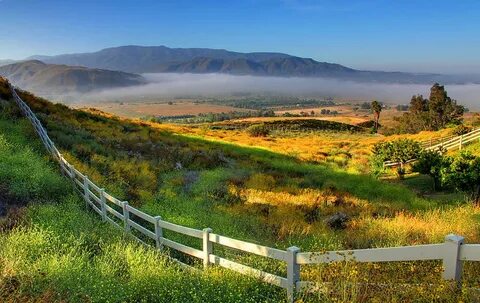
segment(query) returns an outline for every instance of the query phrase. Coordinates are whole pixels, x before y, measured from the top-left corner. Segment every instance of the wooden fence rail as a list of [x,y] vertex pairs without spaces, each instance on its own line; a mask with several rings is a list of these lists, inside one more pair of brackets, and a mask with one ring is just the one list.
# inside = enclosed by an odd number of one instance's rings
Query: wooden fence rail
[[[480,261],[480,244],[464,244],[463,237],[455,235],[447,235],[444,243],[438,244],[383,248],[364,249],[322,252],[301,252],[299,248],[294,246],[284,250],[278,249],[234,239],[214,233],[210,228],[199,230],[175,224],[164,220],[159,216],[152,216],[114,197],[103,189],[92,182],[87,176],[76,169],[65,159],[48,136],[47,132],[35,115],[27,105],[18,95],[11,85],[13,97],[25,116],[29,119],[46,148],[58,162],[63,174],[71,179],[75,187],[82,195],[87,206],[91,208],[101,216],[103,220],[123,229],[133,237],[145,244],[145,241],[132,234],[132,229],[155,242],[157,249],[167,247],[202,260],[204,267],[215,265],[257,278],[262,281],[286,289],[288,302],[294,302],[298,291],[314,291],[317,287],[314,282],[302,281],[300,276],[301,266],[351,260],[357,262],[388,262],[434,260],[442,260],[444,269],[443,279],[461,282],[463,261]],[[284,262],[287,268],[287,276],[283,277],[256,269],[219,256],[214,254],[213,244],[219,245],[233,249]],[[202,249],[193,248],[164,237],[163,229],[202,240]],[[134,218],[143,219],[142,223]]]
[[[465,144],[478,140],[480,141],[480,127],[465,134],[457,136],[451,136],[443,138],[430,141],[424,141],[420,142],[421,147],[426,150],[435,151],[441,151],[445,150],[447,151],[457,149],[462,150]],[[384,161],[383,165],[386,169],[386,167],[393,167],[401,165],[401,162],[391,161]],[[411,163],[417,161],[417,159],[412,159],[403,164]]]

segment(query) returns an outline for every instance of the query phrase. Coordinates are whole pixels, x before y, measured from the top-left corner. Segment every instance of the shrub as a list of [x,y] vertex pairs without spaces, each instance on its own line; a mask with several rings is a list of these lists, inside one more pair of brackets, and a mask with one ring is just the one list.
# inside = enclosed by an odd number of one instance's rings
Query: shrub
[[247,129],[248,134],[253,137],[265,137],[269,135],[270,131],[266,125],[264,124],[258,124],[250,126]]
[[480,157],[477,157],[468,152],[462,152],[459,156],[455,158],[450,165],[446,166],[442,169],[442,180],[443,184],[449,185],[469,195],[472,201],[476,203],[480,202]]

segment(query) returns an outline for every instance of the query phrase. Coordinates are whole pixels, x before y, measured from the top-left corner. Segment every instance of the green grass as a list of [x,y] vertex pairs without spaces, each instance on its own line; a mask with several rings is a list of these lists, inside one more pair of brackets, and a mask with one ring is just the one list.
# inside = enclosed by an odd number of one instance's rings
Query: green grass
[[276,288],[227,271],[213,269],[205,274],[188,272],[172,263],[164,255],[135,243],[124,236],[122,232],[101,221],[94,213],[85,211],[84,204],[68,181],[60,177],[56,167],[48,161],[37,140],[26,137],[26,121],[20,120],[14,122],[0,116],[0,184],[8,189],[8,198],[29,202],[23,217],[23,221],[12,229],[3,230],[0,234],[0,297],[3,302],[57,302],[63,300],[70,302],[276,302],[283,301],[284,293]]

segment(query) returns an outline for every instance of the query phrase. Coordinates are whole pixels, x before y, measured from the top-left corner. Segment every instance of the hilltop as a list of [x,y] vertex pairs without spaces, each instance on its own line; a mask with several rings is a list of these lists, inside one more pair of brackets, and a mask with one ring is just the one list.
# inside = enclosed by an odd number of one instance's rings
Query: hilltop
[[134,74],[116,71],[89,68],[78,66],[72,66],[51,64],[47,64],[38,60],[29,60],[3,66],[0,66],[0,75],[6,76],[12,83],[25,89],[30,90],[36,93],[48,95],[53,94],[76,93],[81,93],[109,88],[120,87],[142,84],[146,82],[142,76]]

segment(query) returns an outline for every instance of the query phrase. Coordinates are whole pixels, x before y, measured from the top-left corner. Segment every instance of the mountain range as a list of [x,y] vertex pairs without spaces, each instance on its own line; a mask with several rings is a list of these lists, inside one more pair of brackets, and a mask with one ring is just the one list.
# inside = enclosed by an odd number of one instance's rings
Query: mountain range
[[81,93],[109,88],[122,87],[143,84],[147,81],[140,75],[116,71],[75,66],[48,64],[38,60],[29,60],[8,65],[0,66],[0,75],[6,76],[11,82],[20,87],[34,92],[40,95],[65,94],[72,93]]
[[310,58],[302,58],[282,53],[266,52],[241,53],[220,49],[196,48],[170,48],[163,46],[120,46],[101,50],[96,52],[58,55],[54,56],[31,56],[24,61],[0,60],[0,74],[10,79],[14,84],[43,96],[67,95],[111,88],[124,87],[148,83],[140,74],[155,73],[195,73],[199,74],[212,73],[259,76],[324,78],[372,83],[431,84],[435,82],[446,84],[480,83],[480,78],[475,76],[454,76],[435,74],[422,74],[398,72],[366,71],[350,68],[339,64],[317,61]]
[[309,58],[302,58],[282,53],[266,52],[242,53],[219,49],[197,48],[169,48],[165,46],[135,46],[131,45],[104,49],[96,52],[88,53],[67,54],[54,56],[34,56],[27,59],[38,59],[47,63],[73,65],[135,73],[223,73],[237,75],[271,76],[290,77],[323,77],[364,82],[397,83],[407,83],[430,84],[437,81],[446,84],[472,82],[480,82],[479,78],[473,79],[468,77],[452,76],[437,74],[424,74],[397,72],[365,71],[346,67],[339,64],[324,62],[319,62]]

